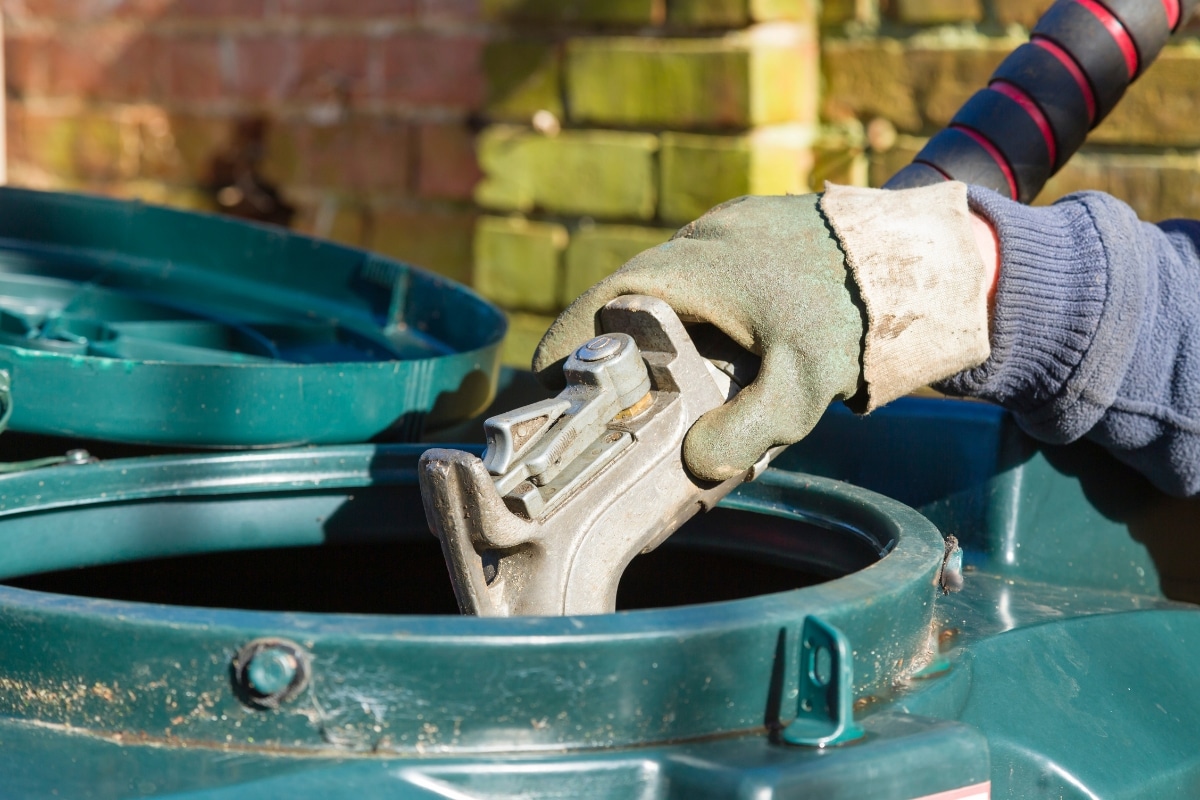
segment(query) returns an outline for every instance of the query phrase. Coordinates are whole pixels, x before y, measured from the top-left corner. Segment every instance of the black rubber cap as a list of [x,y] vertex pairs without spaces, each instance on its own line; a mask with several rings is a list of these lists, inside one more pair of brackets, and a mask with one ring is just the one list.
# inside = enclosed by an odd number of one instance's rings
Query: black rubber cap
[[985,149],[965,132],[952,128],[947,128],[935,135],[918,154],[914,161],[934,166],[943,173],[953,179],[993,189],[1007,197],[1012,197],[1009,184],[1000,166]]
[[1031,34],[1047,38],[1069,53],[1079,65],[1089,82],[1095,96],[1097,111],[1093,126],[1105,117],[1119,101],[1132,77],[1129,73],[1123,53],[1106,28],[1091,12],[1074,0],[1058,0],[1039,20]]
[[1097,0],[1105,7],[1120,21],[1130,35],[1135,44],[1139,57],[1138,75],[1142,74],[1158,55],[1168,39],[1171,32],[1169,27],[1165,9],[1162,3],[1148,0]]
[[1056,171],[1084,144],[1089,128],[1087,105],[1082,91],[1069,71],[1055,56],[1038,46],[1026,43],[1020,46],[1003,61],[993,75],[993,80],[1003,80],[1023,90],[1038,106],[1046,117],[1055,135],[1056,147],[1056,161],[1051,171]]
[[897,173],[883,185],[884,189],[906,189],[937,184],[945,181],[946,177],[932,167],[924,163],[914,162]]
[[960,109],[951,122],[982,134],[1003,155],[1017,183],[1019,202],[1030,203],[1041,190],[1051,173],[1050,153],[1040,128],[1021,105],[1011,98],[991,89],[984,89],[972,96]]

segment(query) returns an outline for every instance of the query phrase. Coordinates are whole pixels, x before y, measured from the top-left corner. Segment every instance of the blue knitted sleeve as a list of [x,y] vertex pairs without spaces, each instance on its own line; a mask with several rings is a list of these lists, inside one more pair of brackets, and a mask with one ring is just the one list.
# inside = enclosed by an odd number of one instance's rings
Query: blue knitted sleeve
[[1200,494],[1200,222],[1173,221],[1156,225],[1141,222],[1127,205],[1103,193],[1074,193],[1049,207],[1033,208],[1012,202],[986,189],[970,187],[971,209],[989,219],[997,229],[1001,245],[1001,269],[991,330],[992,355],[984,364],[950,378],[939,387],[948,392],[992,400],[1012,410],[1020,427],[1041,440],[1063,444],[1083,437],[1096,441],[1172,495]]

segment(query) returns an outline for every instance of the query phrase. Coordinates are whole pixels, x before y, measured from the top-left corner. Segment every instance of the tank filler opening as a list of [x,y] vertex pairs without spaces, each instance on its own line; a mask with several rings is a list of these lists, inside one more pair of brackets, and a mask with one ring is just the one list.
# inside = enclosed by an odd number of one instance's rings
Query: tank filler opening
[[[145,603],[270,611],[382,614],[458,614],[439,543],[429,535],[419,538],[388,542],[353,542],[319,546],[221,552],[143,560],[66,570],[8,579],[6,585],[43,592]],[[719,508],[693,519],[657,550],[634,559],[623,577],[618,591],[618,611],[734,600],[809,586],[862,569],[880,559],[886,550],[849,529],[829,528],[786,518]]]

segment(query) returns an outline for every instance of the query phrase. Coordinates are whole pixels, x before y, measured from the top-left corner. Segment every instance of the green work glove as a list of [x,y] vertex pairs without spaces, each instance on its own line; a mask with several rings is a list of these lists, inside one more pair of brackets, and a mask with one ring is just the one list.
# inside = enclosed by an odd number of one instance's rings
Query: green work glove
[[608,301],[625,294],[651,295],[665,300],[684,320],[711,322],[738,344],[763,358],[758,377],[731,401],[703,415],[687,434],[683,451],[685,463],[698,478],[723,481],[748,469],[771,447],[798,441],[812,429],[832,399],[848,399],[860,391],[862,346],[867,318],[838,242],[819,208],[819,194],[800,196],[744,197],[722,204],[679,231],[671,241],[643,253],[578,298],[548,330],[534,357],[533,368],[546,386],[562,386],[562,363],[569,354],[597,332],[597,313]]

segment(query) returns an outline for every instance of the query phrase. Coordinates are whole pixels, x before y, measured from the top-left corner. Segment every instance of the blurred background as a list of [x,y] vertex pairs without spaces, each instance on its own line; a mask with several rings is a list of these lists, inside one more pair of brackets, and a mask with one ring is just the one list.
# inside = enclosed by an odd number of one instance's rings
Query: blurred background
[[[711,206],[739,194],[801,192],[829,181],[877,186],[909,160],[1024,38],[1048,0],[524,0],[3,0],[6,174],[11,185],[92,192],[239,215],[381,251],[472,285],[511,313],[506,362],[527,367],[533,347],[554,314],[586,287]],[[1130,202],[1146,220],[1200,215],[1200,25],[1179,35],[1041,197],[1043,203],[1083,187],[1106,190]]]

